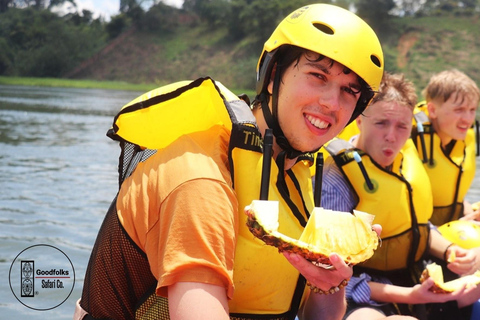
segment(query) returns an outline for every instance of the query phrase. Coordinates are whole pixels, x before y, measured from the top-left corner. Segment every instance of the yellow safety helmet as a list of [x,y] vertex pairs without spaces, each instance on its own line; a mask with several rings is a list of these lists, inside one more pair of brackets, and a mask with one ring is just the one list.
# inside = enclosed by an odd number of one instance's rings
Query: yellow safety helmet
[[291,45],[303,48],[323,55],[340,63],[354,72],[366,82],[373,91],[378,91],[384,70],[384,61],[383,52],[377,36],[368,24],[355,14],[343,8],[327,4],[312,4],[298,9],[285,18],[277,27],[265,44],[257,66],[257,95],[265,90],[270,80],[270,75],[275,61],[274,56],[277,48],[283,45]]
[[469,249],[471,248],[480,247],[480,226],[471,221],[463,220],[456,220],[444,224],[437,229],[441,232],[443,237],[455,244],[463,248]]

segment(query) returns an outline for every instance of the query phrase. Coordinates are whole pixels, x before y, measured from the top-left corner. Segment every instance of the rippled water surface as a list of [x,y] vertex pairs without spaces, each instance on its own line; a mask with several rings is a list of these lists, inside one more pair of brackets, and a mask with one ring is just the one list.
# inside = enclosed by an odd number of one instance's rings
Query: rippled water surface
[[[113,117],[122,106],[141,93],[105,90],[49,88],[14,86],[0,86],[0,280],[0,319],[72,319],[75,301],[80,297],[84,274],[91,250],[104,215],[117,190],[117,161],[119,153],[118,144],[105,136],[112,123]],[[38,244],[47,244],[60,248],[70,259],[75,269],[76,281],[72,294],[61,306],[47,311],[36,311],[22,305],[11,292],[9,281],[10,266],[15,257],[25,248]],[[15,285],[15,278],[11,283]]]
[[[117,144],[105,136],[117,110],[141,93],[131,92],[79,89],[46,88],[15,86],[0,86],[0,284],[0,319],[72,319],[75,301],[80,297],[85,270],[96,235],[107,209],[117,190],[117,159],[120,151]],[[61,306],[47,311],[37,311],[26,307],[17,301],[9,286],[9,272],[12,262],[20,252],[31,245],[48,244],[61,249],[71,260],[76,272],[76,281],[72,294]],[[477,176],[468,197],[470,201],[480,200],[480,182]]]

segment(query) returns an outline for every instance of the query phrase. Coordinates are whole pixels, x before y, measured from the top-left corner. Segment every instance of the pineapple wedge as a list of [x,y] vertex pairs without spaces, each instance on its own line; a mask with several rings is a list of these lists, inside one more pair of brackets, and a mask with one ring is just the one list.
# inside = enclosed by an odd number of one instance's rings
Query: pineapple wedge
[[431,277],[435,283],[429,290],[436,293],[450,293],[461,288],[465,283],[467,286],[472,285],[476,285],[480,284],[480,270],[471,275],[461,277],[452,281],[444,282],[442,267],[434,263],[429,263],[423,271],[420,280],[422,283],[427,279]]
[[314,209],[299,239],[294,239],[279,232],[279,210],[277,201],[254,200],[245,210],[247,217],[247,225],[251,233],[268,245],[275,246],[280,252],[285,251],[299,254],[314,264],[327,268],[331,266],[329,255],[335,252],[348,264],[354,265],[369,259],[373,254],[379,243],[378,234],[372,229],[373,215],[356,210],[354,214],[317,208]]

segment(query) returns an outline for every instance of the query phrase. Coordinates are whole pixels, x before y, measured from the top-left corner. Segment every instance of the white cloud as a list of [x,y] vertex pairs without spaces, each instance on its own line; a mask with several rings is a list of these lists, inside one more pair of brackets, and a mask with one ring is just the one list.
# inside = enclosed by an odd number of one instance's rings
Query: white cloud
[[119,13],[120,0],[105,0],[101,1],[89,0],[76,0],[75,3],[77,4],[76,8],[70,3],[66,1],[63,5],[53,8],[55,9],[51,11],[59,12],[63,14],[75,12],[77,11],[81,13],[84,9],[93,12],[93,18],[98,18],[101,16],[107,21],[109,21],[111,16],[115,15]]
[[93,12],[95,18],[102,16],[107,20],[109,20],[111,16],[119,13],[120,0],[108,0],[98,1],[90,0],[76,0],[77,6],[80,12],[84,9],[89,10]]
[[162,2],[167,5],[179,8],[181,8],[181,5],[182,7],[184,1],[182,0],[163,0]]
[[[109,21],[111,16],[119,14],[120,0],[104,0],[100,1],[96,0],[76,0],[77,8],[78,12],[82,12],[82,10],[88,10],[94,13],[93,14],[94,18],[97,18],[101,16],[107,21]],[[183,0],[163,0],[163,3],[179,8],[183,5]],[[63,12],[71,12],[75,11],[74,7],[70,3],[65,3],[62,7],[58,8],[58,11]]]

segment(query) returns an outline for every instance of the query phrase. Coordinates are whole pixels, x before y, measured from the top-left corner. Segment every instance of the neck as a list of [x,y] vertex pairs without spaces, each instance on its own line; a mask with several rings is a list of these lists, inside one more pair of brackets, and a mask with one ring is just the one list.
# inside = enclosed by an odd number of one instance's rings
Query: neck
[[295,164],[297,160],[297,158],[293,159],[288,159],[288,157],[285,161],[285,165],[284,169],[285,171],[291,169]]
[[452,138],[448,136],[446,136],[439,130],[439,126],[436,120],[434,118],[432,121],[431,119],[431,124],[434,130],[437,134],[440,139],[441,143],[441,147],[444,149],[452,140]]
[[[262,136],[264,136],[265,132],[268,127],[264,118],[262,110],[260,108],[256,108],[252,111],[256,119],[257,125]],[[273,145],[273,156],[274,160],[279,155],[282,150],[282,148],[276,143],[276,139],[274,136]],[[291,168],[296,163],[296,159],[290,159],[286,158],[285,160],[285,164],[283,170],[287,170]]]

